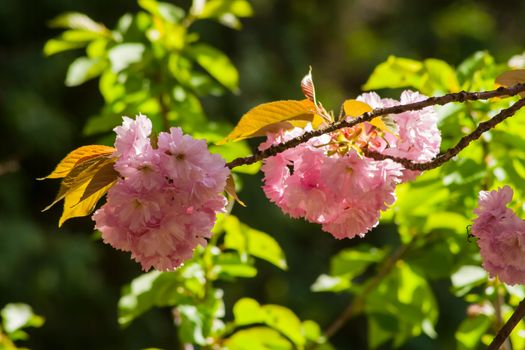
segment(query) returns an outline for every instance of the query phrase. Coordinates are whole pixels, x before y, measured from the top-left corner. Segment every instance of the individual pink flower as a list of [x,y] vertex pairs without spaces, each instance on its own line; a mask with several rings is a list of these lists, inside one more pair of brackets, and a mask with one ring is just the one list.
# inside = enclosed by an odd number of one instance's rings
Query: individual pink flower
[[508,185],[493,191],[480,191],[479,196],[478,207],[473,211],[478,215],[472,226],[472,234],[478,238],[477,242],[480,249],[480,253],[483,261],[483,266],[489,273],[493,277],[497,276],[502,282],[509,284],[525,284],[525,222],[516,215],[511,209],[507,208],[507,204],[511,201],[513,194],[512,190]]
[[210,154],[204,141],[183,134],[181,128],[171,128],[169,133],[161,132],[158,138],[158,148],[153,148],[150,143],[151,123],[147,117],[140,115],[134,120],[125,117],[123,125],[116,128],[117,138],[115,143],[117,159],[115,166],[121,177],[108,192],[107,202],[92,215],[97,229],[101,231],[103,240],[117,249],[131,252],[132,258],[141,263],[144,270],[153,268],[164,271],[172,270],[191,257],[196,245],[205,245],[209,238],[218,212],[223,212],[227,201],[221,193],[224,189],[229,172],[220,156]]

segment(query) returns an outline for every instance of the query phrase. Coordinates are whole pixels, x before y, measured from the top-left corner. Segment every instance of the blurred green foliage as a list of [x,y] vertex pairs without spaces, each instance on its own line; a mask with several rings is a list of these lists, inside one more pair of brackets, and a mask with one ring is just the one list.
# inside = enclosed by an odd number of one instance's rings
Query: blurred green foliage
[[[522,51],[525,34],[521,29],[525,4],[516,0],[503,3],[484,1],[420,1],[412,0],[250,1],[255,17],[243,21],[242,31],[230,30],[241,22],[212,10],[206,15],[214,20],[200,20],[185,29],[184,40],[155,39],[156,17],[170,30],[184,32],[177,25],[177,8],[190,9],[190,1],[174,1],[163,11],[130,0],[104,1],[5,1],[0,10],[3,27],[0,37],[0,222],[0,302],[25,301],[46,318],[45,327],[30,331],[30,339],[23,343],[32,348],[132,349],[150,347],[177,348],[179,340],[172,325],[172,310],[152,307],[158,305],[175,305],[156,296],[138,298],[146,304],[128,304],[128,312],[145,312],[123,330],[116,323],[123,318],[122,301],[117,312],[121,286],[138,277],[141,271],[127,256],[92,240],[90,220],[76,220],[56,230],[58,210],[44,215],[40,213],[56,190],[54,184],[35,183],[34,179],[45,175],[71,148],[88,143],[112,142],[109,130],[120,121],[120,115],[142,112],[157,119],[157,128],[162,128],[162,103],[169,105],[168,121],[210,139],[222,137],[243,113],[260,102],[301,97],[298,83],[310,64],[314,67],[318,98],[337,111],[342,100],[356,96],[369,75],[379,63],[388,72],[389,62],[414,64],[418,68],[404,75],[428,94],[450,91],[458,87],[470,90],[491,89],[494,76],[505,67],[499,63]],[[180,320],[187,320],[184,334],[206,336],[211,319],[224,321],[225,327],[238,321],[234,306],[245,295],[258,300],[258,308],[276,304],[289,306],[300,320],[313,319],[316,323],[300,322],[305,341],[319,339],[318,325],[326,328],[349,302],[355,300],[388,258],[402,243],[411,243],[403,261],[382,283],[404,287],[401,298],[387,298],[389,310],[368,309],[350,320],[332,340],[335,349],[364,348],[373,344],[385,349],[405,340],[404,349],[429,349],[454,348],[457,339],[458,348],[474,349],[488,339],[495,316],[490,310],[498,292],[506,295],[505,318],[523,295],[522,289],[490,285],[482,271],[464,270],[479,265],[475,244],[465,239],[478,189],[510,183],[517,193],[516,204],[522,204],[523,192],[518,186],[525,176],[520,115],[497,127],[484,140],[467,148],[456,161],[422,176],[418,182],[399,188],[398,205],[386,214],[385,223],[361,240],[337,241],[313,225],[287,218],[262,195],[259,175],[242,178],[244,185],[240,195],[249,207],[236,207],[233,212],[244,224],[272,235],[286,253],[287,272],[254,258],[256,253],[230,249],[216,275],[243,278],[243,284],[217,279],[212,288],[224,290],[224,310],[218,301],[221,293],[207,296],[205,312],[188,306],[177,311]],[[503,100],[493,103],[453,104],[440,109],[445,148],[508,102]],[[290,346],[289,338],[261,320],[256,327],[241,328],[228,338],[231,346],[259,340],[280,347]],[[85,13],[108,27],[72,28],[68,38],[47,26],[49,19],[70,11]],[[82,58],[73,50],[46,59],[41,52],[45,42],[58,34],[59,47],[92,47]],[[209,61],[239,66],[239,90],[232,88],[235,75],[230,68],[222,79],[210,68]],[[118,20],[126,12],[151,18],[142,22],[133,15],[127,31]],[[97,75],[107,94],[100,95],[96,80],[66,89],[63,82],[74,85]],[[337,294],[313,293],[308,289],[320,274],[314,289],[341,291]],[[231,151],[227,157],[250,153],[247,144]],[[171,53],[154,47],[173,47],[179,58],[169,66]],[[397,97],[401,84],[392,87],[380,94]],[[202,78],[198,81],[184,80],[177,69]],[[521,322],[511,341],[519,349]],[[397,322],[400,312],[409,312],[411,322]],[[217,49],[195,45],[196,34],[200,43],[212,43]],[[282,266],[282,255],[276,254],[271,262]],[[497,159],[486,167],[485,152]],[[409,303],[423,293],[427,302]],[[152,30],[152,38],[132,29]],[[230,60],[220,59],[215,50],[221,50]],[[465,318],[469,304],[478,307]],[[219,90],[239,93],[216,96]],[[65,18],[53,24],[70,26]],[[398,78],[397,71],[388,76],[391,82]],[[176,278],[161,283],[182,283]],[[381,287],[370,298],[380,297]],[[77,66],[67,73],[71,61]],[[146,90],[154,99],[144,99]],[[205,114],[212,122],[202,123]],[[439,337],[431,340],[434,328]],[[132,60],[121,61],[123,53]],[[226,156],[226,145],[219,151]],[[155,74],[161,71],[161,83]]]

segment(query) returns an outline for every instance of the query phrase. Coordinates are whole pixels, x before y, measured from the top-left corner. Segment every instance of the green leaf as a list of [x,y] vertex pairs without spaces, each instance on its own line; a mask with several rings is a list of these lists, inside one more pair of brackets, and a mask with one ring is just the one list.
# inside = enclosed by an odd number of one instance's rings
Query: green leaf
[[341,251],[331,259],[331,274],[335,276],[345,276],[351,279],[363,273],[370,264],[380,262],[385,257],[385,252],[379,249],[366,244],[361,244],[361,245]]
[[411,86],[416,87],[420,85],[422,78],[419,74],[423,68],[422,62],[406,58],[402,58],[393,56],[389,56],[386,62],[379,64],[375,69],[363,87],[364,90],[373,90],[387,88],[397,88]]
[[238,71],[228,57],[224,53],[209,45],[200,43],[190,46],[189,51],[190,55],[214,78],[233,92],[238,92],[238,79],[239,81]]
[[298,317],[290,310],[282,306],[269,304],[261,306],[257,301],[249,298],[243,298],[236,303],[233,310],[234,316],[234,321],[237,326],[242,326],[252,324],[264,323],[268,326],[277,330],[293,342],[297,347],[301,348],[306,342],[302,329],[302,324]]
[[79,85],[90,79],[91,79],[101,74],[106,67],[106,62],[99,58],[79,57],[69,66],[68,71],[66,76],[65,85],[70,87]]
[[154,15],[158,16],[167,21],[171,23],[179,23],[184,18],[185,14],[184,10],[170,3],[166,2],[159,2],[155,0],[138,0],[139,6]]
[[231,253],[225,252],[217,255],[212,269],[212,273],[217,276],[217,278],[225,280],[232,280],[237,277],[248,278],[254,277],[257,273],[257,269],[253,267],[251,262],[240,258],[239,254],[235,253]]
[[351,282],[349,278],[340,276],[332,276],[324,274],[321,274],[314,283],[311,287],[311,290],[315,292],[339,292],[350,289]]
[[142,275],[134,279],[129,285],[124,287],[118,305],[118,321],[120,325],[125,326],[129,325],[134,319],[153,307],[171,306],[181,304],[193,300],[193,298],[203,298],[205,281],[204,272],[200,265],[191,260],[173,272],[165,272],[153,271]]
[[33,310],[29,305],[21,303],[10,303],[5,306],[0,312],[2,319],[2,327],[5,332],[9,334],[12,334],[24,328],[29,327],[41,327],[44,323],[44,318],[40,316],[34,314]]
[[462,296],[469,292],[473,288],[482,284],[487,280],[488,276],[486,271],[482,267],[478,266],[467,265],[460,267],[457,271],[452,274],[451,279],[452,284],[454,293],[457,296]]
[[194,1],[191,10],[191,14],[196,17],[201,19],[212,18],[218,20],[221,24],[234,29],[241,29],[241,24],[237,17],[249,17],[254,13],[249,2],[245,0],[209,0],[204,2],[198,1]]
[[296,349],[290,342],[277,331],[273,329],[265,327],[254,327],[252,328],[238,331],[225,340],[224,344],[227,349],[232,350],[292,350]]
[[402,261],[398,261],[394,270],[366,297],[365,310],[367,315],[373,315],[373,325],[369,332],[369,343],[377,347],[381,344],[376,340],[381,338],[381,343],[389,339],[393,339],[393,345],[398,348],[409,338],[424,333],[431,337],[436,337],[433,327],[436,323],[438,315],[437,304],[429,285],[424,278]]
[[287,266],[284,253],[275,239],[266,233],[256,230],[242,223],[234,216],[230,215],[225,220],[223,225],[226,232],[224,242],[225,249],[232,249],[237,251],[242,254],[247,254],[265,260],[286,271]]
[[64,28],[78,29],[98,33],[108,35],[110,34],[110,31],[102,24],[94,21],[86,15],[81,13],[75,12],[70,12],[59,15],[49,22],[49,25],[53,27]]
[[86,43],[78,42],[70,42],[59,39],[49,39],[45,44],[43,49],[44,55],[48,56],[65,51],[77,49],[86,46]]
[[463,320],[455,334],[455,337],[457,341],[457,350],[473,350],[478,349],[482,336],[488,331],[492,323],[491,318],[485,315],[481,314],[474,317],[469,317]]
[[145,46],[140,43],[126,43],[124,44],[116,45],[108,51],[108,54],[112,69],[113,72],[117,73],[129,67],[131,64],[139,62],[142,60],[142,57],[145,50]]
[[196,300],[190,304],[178,305],[176,308],[181,320],[178,329],[179,336],[182,343],[205,345],[208,343],[208,338],[219,322],[219,318],[224,317],[224,305],[222,299],[223,294],[222,290],[216,290],[210,289],[205,300]]

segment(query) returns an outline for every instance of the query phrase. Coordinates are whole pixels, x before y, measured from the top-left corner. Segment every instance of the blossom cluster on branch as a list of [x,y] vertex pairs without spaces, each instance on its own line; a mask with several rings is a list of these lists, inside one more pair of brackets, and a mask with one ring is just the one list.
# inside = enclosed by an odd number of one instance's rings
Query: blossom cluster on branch
[[[338,238],[351,238],[357,235],[362,236],[379,222],[380,212],[395,202],[395,185],[414,179],[420,172],[407,170],[400,164],[388,159],[378,161],[364,156],[361,149],[365,147],[384,154],[401,157],[415,161],[429,161],[439,152],[441,138],[437,123],[437,116],[433,107],[427,107],[417,111],[408,111],[388,117],[388,126],[381,130],[368,122],[349,128],[345,128],[307,140],[307,142],[278,154],[265,160],[262,169],[265,175],[263,188],[268,198],[292,217],[302,217],[311,222],[322,224],[323,229]],[[358,99],[374,108],[382,108],[424,100],[426,97],[416,92],[406,91],[401,94],[401,100],[382,99],[375,93],[362,94]],[[290,131],[282,131],[268,136],[268,140],[260,146],[261,150],[289,140],[309,130],[296,128]]]
[[117,160],[114,167],[121,176],[108,192],[106,203],[94,213],[93,218],[102,235],[103,240],[118,249],[131,252],[132,258],[140,262],[145,271],[153,267],[158,270],[172,270],[191,257],[194,249],[198,245],[205,245],[215,222],[217,213],[224,211],[226,199],[221,193],[224,189],[229,172],[225,166],[225,162],[219,155],[209,154],[205,140],[195,140],[191,136],[183,134],[181,128],[171,128],[169,132],[161,132],[158,137],[158,147],[154,148],[149,137],[152,127],[151,120],[140,114],[135,120],[125,117],[123,125],[115,128],[117,135],[115,143]]

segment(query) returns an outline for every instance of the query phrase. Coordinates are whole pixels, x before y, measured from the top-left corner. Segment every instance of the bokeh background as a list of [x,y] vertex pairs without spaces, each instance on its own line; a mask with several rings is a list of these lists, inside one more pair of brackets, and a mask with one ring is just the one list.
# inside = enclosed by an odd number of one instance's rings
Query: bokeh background
[[[0,0],[0,306],[10,302],[26,302],[47,319],[44,327],[30,331],[31,339],[23,345],[36,349],[137,349],[148,347],[175,349],[178,345],[169,310],[152,310],[125,329],[118,328],[116,311],[121,287],[141,273],[139,265],[130,260],[128,254],[117,251],[94,238],[92,222],[87,218],[74,219],[57,229],[60,207],[41,214],[58,189],[58,182],[37,182],[35,178],[47,175],[67,152],[78,146],[96,142],[98,138],[82,136],[82,127],[89,116],[97,113],[103,103],[95,80],[73,88],[66,88],[63,84],[68,64],[82,52],[69,52],[46,58],[42,52],[44,42],[60,32],[45,25],[50,19],[65,11],[80,11],[111,28],[122,14],[139,10],[135,0]],[[299,83],[310,64],[313,68],[317,93],[324,105],[336,110],[343,99],[356,96],[375,66],[391,55],[420,59],[431,57],[439,58],[455,65],[477,50],[488,50],[501,62],[525,50],[525,1],[365,0],[253,0],[254,17],[243,20],[243,30],[235,31],[211,22],[197,27],[203,38],[226,52],[240,70],[240,94],[206,98],[203,102],[207,113],[235,122],[245,111],[259,103],[272,100],[301,98]],[[251,226],[271,234],[284,246],[290,270],[283,272],[268,264],[259,261],[259,277],[224,286],[228,309],[241,296],[251,296],[263,303],[283,304],[294,310],[301,319],[313,319],[326,327],[349,301],[347,296],[311,292],[309,288],[319,274],[327,271],[330,255],[357,242],[337,241],[314,225],[288,218],[266,200],[260,187],[261,177],[243,176],[244,188],[240,195],[249,207],[236,207],[234,213]],[[442,343],[431,342],[424,336],[411,340],[403,349],[436,349],[453,347],[453,333],[465,314],[465,305],[448,292],[448,280],[433,284],[440,307],[440,318],[437,328]],[[366,347],[366,321],[356,317],[332,340],[337,349],[361,349]],[[382,226],[366,236],[365,240],[377,246],[396,239],[395,227]],[[189,8],[190,1],[173,1],[178,6]]]

